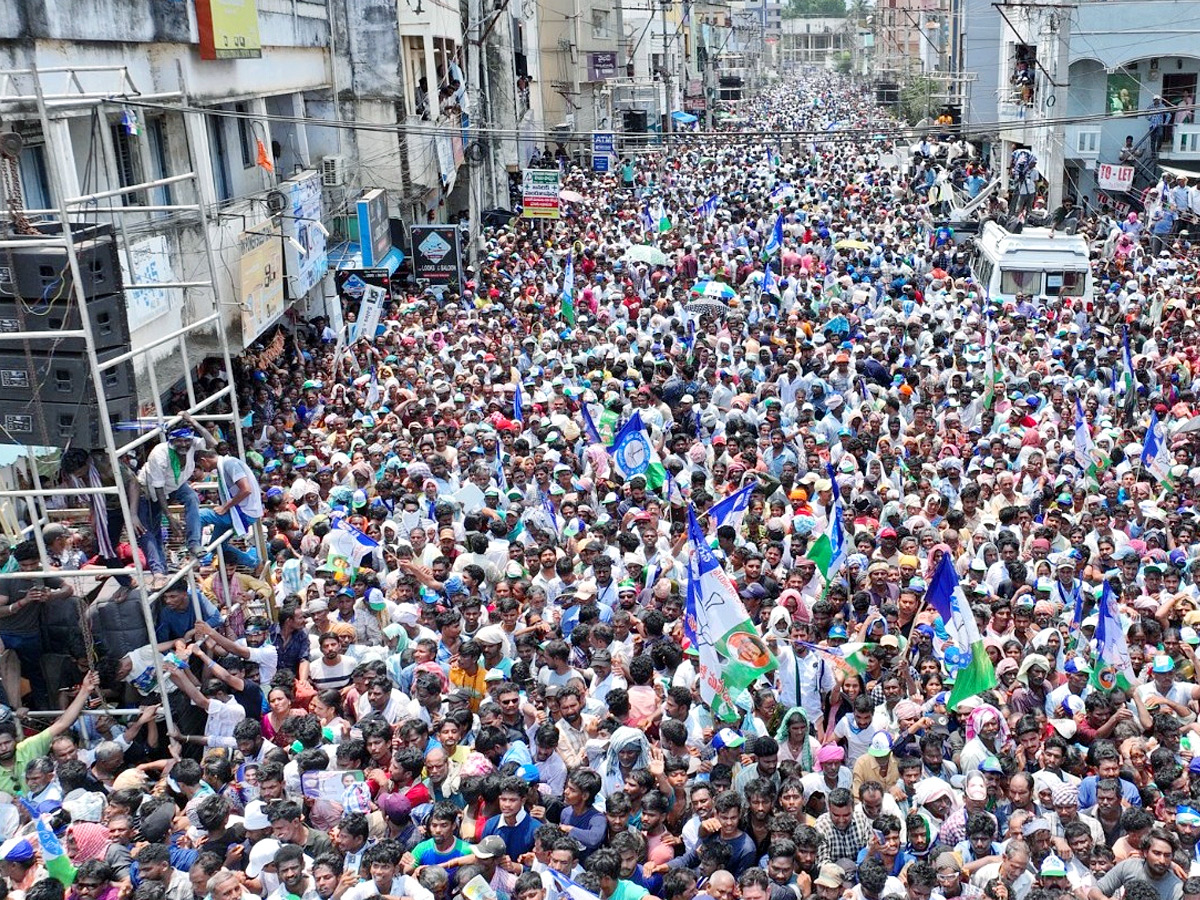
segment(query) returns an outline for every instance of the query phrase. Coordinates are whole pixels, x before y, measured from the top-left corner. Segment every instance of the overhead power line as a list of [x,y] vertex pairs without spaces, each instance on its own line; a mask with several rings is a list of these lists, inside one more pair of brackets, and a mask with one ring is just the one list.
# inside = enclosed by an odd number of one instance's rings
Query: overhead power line
[[[776,140],[787,138],[818,139],[824,143],[844,143],[870,141],[879,138],[917,138],[936,133],[947,133],[963,137],[1030,125],[1049,127],[1110,121],[1115,118],[1138,119],[1150,114],[1147,109],[1119,118],[1102,113],[1040,118],[1023,124],[1010,120],[952,125],[909,126],[894,122],[881,127],[848,128],[829,131],[818,129],[776,129],[756,128],[733,131],[707,130],[653,134],[676,143],[696,138],[716,138],[724,141],[761,138]],[[562,139],[562,133],[551,129],[525,130],[518,128],[468,126],[361,123],[272,114],[258,115],[229,109],[175,105],[140,101],[135,97],[114,96],[106,102],[114,105],[260,121],[300,124],[315,128],[327,128],[376,133],[438,137],[490,138],[558,141]],[[645,140],[649,133],[612,131],[617,137]],[[1171,110],[1196,109],[1195,105],[1175,106]]]

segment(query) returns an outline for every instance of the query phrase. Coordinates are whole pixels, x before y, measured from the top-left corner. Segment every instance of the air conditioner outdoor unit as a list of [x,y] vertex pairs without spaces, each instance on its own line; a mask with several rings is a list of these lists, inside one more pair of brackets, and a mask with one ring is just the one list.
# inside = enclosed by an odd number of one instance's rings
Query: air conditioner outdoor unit
[[328,187],[342,186],[346,180],[347,159],[344,155],[326,156],[322,162],[322,185]]

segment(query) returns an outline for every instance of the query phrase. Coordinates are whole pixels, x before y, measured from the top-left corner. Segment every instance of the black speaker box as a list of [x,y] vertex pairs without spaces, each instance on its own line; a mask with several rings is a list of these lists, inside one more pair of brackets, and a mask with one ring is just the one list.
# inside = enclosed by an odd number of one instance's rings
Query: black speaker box
[[[14,333],[25,331],[79,330],[83,327],[78,305],[70,298],[51,304],[31,304],[27,301],[0,299],[0,333]],[[111,294],[88,299],[87,308],[97,350],[129,348],[131,340],[124,294]],[[83,347],[83,339],[71,339],[63,343],[71,347]],[[20,314],[22,304],[24,317],[23,328]],[[9,343],[7,349],[11,350],[14,345]]]
[[[6,401],[31,399],[38,392],[43,402],[75,402],[81,399],[86,404],[93,404],[94,398],[87,356],[82,350],[68,350],[61,348],[50,352],[51,341],[33,341],[32,361],[20,350],[0,344],[0,394]],[[132,359],[102,371],[102,390],[106,397],[135,397],[136,384]],[[98,359],[102,362],[126,352],[122,347],[98,353]]]
[[[85,448],[104,447],[101,417],[94,396],[86,396],[79,402],[44,402],[37,404],[32,400],[5,403],[0,413],[0,443],[62,447],[75,446]],[[139,412],[135,397],[116,397],[105,400],[112,422],[134,420]]]
[[[0,251],[0,298],[22,297],[31,304],[57,302],[74,297],[73,284],[65,247],[38,245],[33,243],[59,231],[58,226],[51,224],[42,226],[42,234],[29,236],[31,247]],[[72,232],[85,296],[92,297],[122,292],[122,279],[117,247],[111,225],[72,225]],[[8,240],[20,241],[26,236],[12,235]]]

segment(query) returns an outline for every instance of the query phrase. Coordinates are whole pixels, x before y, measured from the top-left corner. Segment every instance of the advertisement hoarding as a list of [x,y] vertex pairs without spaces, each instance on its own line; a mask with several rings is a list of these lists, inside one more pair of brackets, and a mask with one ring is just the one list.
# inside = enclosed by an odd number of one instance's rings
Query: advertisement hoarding
[[456,285],[461,283],[461,259],[458,227],[454,225],[412,225],[411,230],[413,272],[416,278],[437,286]]
[[278,223],[273,220],[267,220],[241,234],[238,241],[240,256],[239,271],[240,299],[243,343],[249,345],[283,313],[285,304],[283,282],[283,239]]
[[261,58],[262,52],[258,19],[257,0],[195,0],[201,59],[212,60],[247,58]]

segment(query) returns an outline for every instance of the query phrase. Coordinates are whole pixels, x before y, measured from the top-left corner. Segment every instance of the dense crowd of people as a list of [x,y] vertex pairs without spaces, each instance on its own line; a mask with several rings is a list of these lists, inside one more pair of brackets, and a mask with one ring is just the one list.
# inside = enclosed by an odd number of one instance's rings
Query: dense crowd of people
[[[567,167],[563,186],[583,196],[546,224],[521,219],[486,232],[487,250],[459,292],[397,296],[373,334],[346,345],[322,320],[242,363],[243,458],[229,434],[187,418],[144,458],[113,474],[98,454],[64,454],[62,485],[120,484],[139,511],[127,524],[112,494],[85,503],[90,525],[43,536],[63,569],[120,567],[141,553],[162,595],[147,618],[139,587],[123,578],[84,598],[73,578],[0,581],[0,640],[9,653],[4,685],[16,714],[0,719],[0,875],[15,900],[367,900],[641,900],[1118,900],[1200,900],[1200,809],[1196,460],[1196,256],[1185,234],[1088,204],[1074,218],[1092,246],[1096,295],[992,301],[971,277],[967,243],[939,219],[996,176],[965,142],[921,140],[913,152],[887,129],[861,86],[825,73],[786,83],[741,106],[752,131],[686,138],[629,159],[608,176]],[[691,513],[729,581],[728,604],[770,650],[765,673],[714,713],[711,676],[695,641]],[[995,674],[986,690],[957,697],[971,653],[926,592],[947,559]],[[636,414],[657,461],[633,474],[610,446]],[[41,567],[32,541],[0,556],[5,571]],[[28,729],[20,706],[63,709],[48,729]],[[202,574],[194,591],[176,569],[192,559]],[[712,507],[752,486],[732,515]],[[1107,609],[1128,647],[1102,633]],[[1156,213],[1175,210],[1172,188],[1157,198]]]

